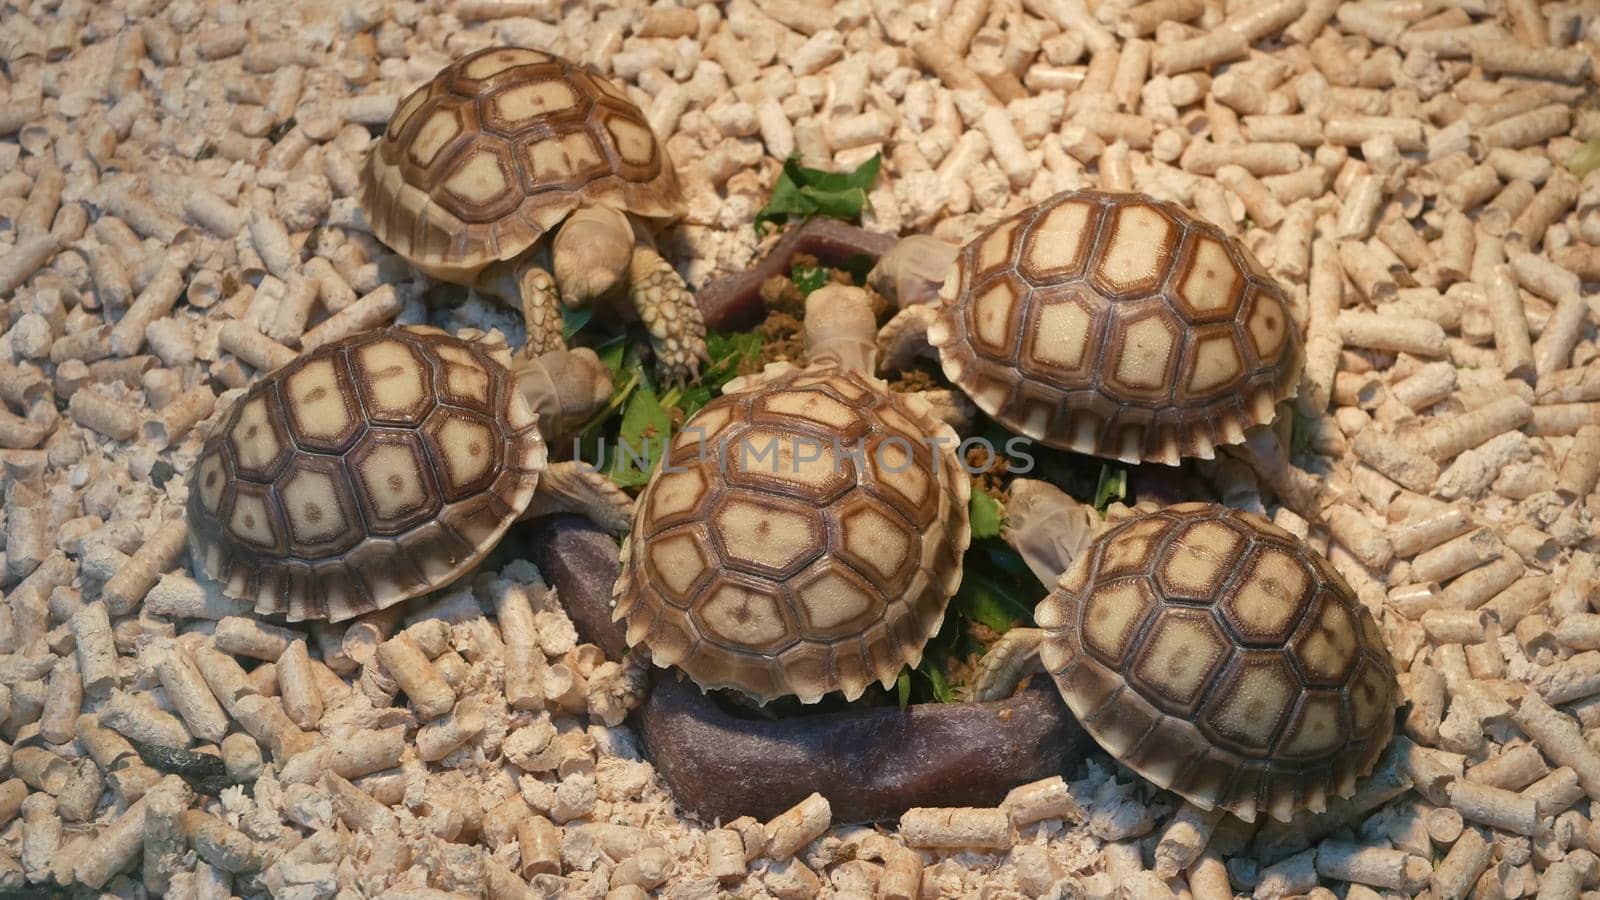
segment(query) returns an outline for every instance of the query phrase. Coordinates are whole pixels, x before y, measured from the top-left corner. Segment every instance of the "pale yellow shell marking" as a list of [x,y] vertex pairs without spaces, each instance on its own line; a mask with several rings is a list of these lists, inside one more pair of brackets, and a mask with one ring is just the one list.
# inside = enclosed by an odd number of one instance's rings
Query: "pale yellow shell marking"
[[1145,318],[1130,325],[1124,332],[1124,340],[1114,376],[1118,382],[1130,388],[1153,390],[1163,387],[1168,364],[1174,351],[1175,336],[1160,318]]
[[478,423],[456,418],[447,418],[440,424],[435,433],[437,440],[442,447],[445,465],[450,483],[458,487],[466,485],[482,477],[492,461],[491,442],[495,439],[488,428]]
[[1287,552],[1265,546],[1251,563],[1247,579],[1237,587],[1225,601],[1225,608],[1231,618],[1249,635],[1265,636],[1279,633],[1299,611],[1299,603],[1309,584],[1306,573]]
[[1322,603],[1318,615],[1295,648],[1295,654],[1304,670],[1311,676],[1330,680],[1340,678],[1348,671],[1349,663],[1358,653],[1358,637],[1355,624],[1347,609],[1330,599]]
[[527,149],[529,160],[536,177],[553,181],[563,180],[579,172],[590,170],[602,162],[598,149],[587,133],[573,133],[560,138],[550,138],[533,143]]
[[1210,596],[1228,575],[1230,563],[1243,543],[1242,538],[1231,529],[1217,522],[1201,522],[1190,526],[1174,541],[1160,573],[1164,584],[1170,590],[1187,597],[1202,597],[1215,598]]
[[1136,628],[1153,601],[1141,581],[1123,581],[1099,588],[1087,600],[1083,615],[1083,641],[1106,660],[1122,660]]
[[[427,167],[431,165],[439,151],[460,132],[460,120],[453,110],[447,107],[441,107],[434,111],[411,141],[408,152],[413,162],[418,166]],[[395,177],[400,178],[401,174],[396,170]]]
[[1169,611],[1158,621],[1145,641],[1144,648],[1136,665],[1136,674],[1147,684],[1179,703],[1190,703],[1198,697],[1216,663],[1225,652],[1208,619],[1195,615],[1181,615]]
[[463,74],[468,78],[478,80],[489,78],[501,72],[516,66],[538,63],[551,58],[540,52],[517,48],[506,48],[482,56],[473,60],[464,67]]
[[1222,244],[1210,237],[1200,237],[1197,242],[1188,271],[1177,290],[1189,306],[1199,312],[1208,312],[1225,308],[1232,302],[1242,279]]
[[710,454],[715,446],[719,437],[731,422],[732,411],[729,406],[706,406],[689,421],[673,440],[672,448],[691,447]]
[[1057,206],[1038,221],[1031,232],[1022,262],[1029,268],[1035,270],[1050,270],[1075,265],[1082,257],[1089,236],[1086,231],[1093,205],[1081,202],[1064,202]]
[[351,425],[351,416],[344,402],[340,384],[332,360],[317,358],[287,377],[284,390],[288,401],[294,408],[299,432],[308,438],[332,441],[345,433]]
[[652,524],[692,509],[702,498],[706,490],[704,477],[698,468],[687,468],[683,471],[659,474],[651,491],[650,514]]
[[679,533],[652,540],[647,545],[658,576],[669,591],[681,597],[695,582],[705,569],[705,562],[697,542],[691,535]]
[[1275,732],[1284,712],[1296,698],[1298,686],[1291,673],[1279,666],[1246,666],[1234,677],[1208,717],[1218,731],[1247,746],[1262,748],[1266,746]]
[[429,93],[428,87],[424,86],[407,97],[391,119],[388,131],[391,135],[396,135],[404,130],[410,118],[427,100]]
[[1245,328],[1256,350],[1258,357],[1269,358],[1277,353],[1286,337],[1286,325],[1287,315],[1281,303],[1274,297],[1264,293],[1258,295]]
[[1152,283],[1165,271],[1171,252],[1171,224],[1151,206],[1131,205],[1118,208],[1112,213],[1116,217],[1110,244],[1104,249],[1099,265],[1099,277],[1109,286],[1118,291]]
[[222,495],[227,485],[227,478],[220,455],[213,454],[205,457],[200,467],[198,484],[202,503],[205,509],[214,515],[218,509]]
[[358,351],[365,372],[374,414],[390,415],[408,412],[416,407],[424,393],[424,386],[417,360],[405,345],[394,341],[381,341],[361,347]]
[[767,644],[783,638],[789,630],[776,598],[735,585],[723,584],[703,602],[698,611],[701,618],[716,637],[731,644],[742,646]]
[[982,273],[1009,261],[1011,254],[1011,242],[1019,223],[1014,218],[993,231],[979,247],[975,268]]
[[544,81],[528,84],[518,85],[494,96],[491,101],[498,117],[513,127],[519,127],[532,118],[568,109],[576,104],[577,98],[571,87],[560,81]]
[[380,520],[396,519],[415,509],[426,500],[426,492],[416,468],[416,462],[411,452],[403,446],[391,444],[377,446],[363,461],[359,473],[375,513]]
[[809,628],[819,630],[826,630],[856,619],[872,608],[874,602],[860,587],[832,570],[796,591],[797,600]]
[[744,472],[768,474],[781,481],[802,484],[820,490],[830,483],[837,483],[844,469],[836,457],[832,443],[821,439],[761,430],[752,429],[745,432],[730,450],[734,467]]
[[260,469],[270,465],[283,448],[268,417],[266,401],[263,397],[257,397],[244,405],[230,436],[239,466],[243,468]]
[[486,203],[507,190],[509,186],[496,157],[489,153],[477,152],[471,154],[464,162],[460,163],[443,183],[445,189],[467,201],[477,204]]
[[871,508],[861,508],[843,519],[844,547],[886,579],[894,576],[911,552],[911,538],[893,520]]
[[1089,314],[1077,303],[1061,302],[1040,306],[1032,344],[1028,354],[1040,363],[1066,369],[1079,366],[1083,361],[1087,346],[1087,335],[1091,320]]
[[607,120],[606,125],[623,160],[636,165],[643,165],[650,161],[655,140],[648,130],[630,120],[613,116]]
[[457,397],[471,398],[485,404],[490,403],[490,375],[468,351],[459,347],[440,345],[436,352],[445,363],[446,383],[447,392]]
[[924,503],[930,489],[930,480],[921,467],[898,442],[885,441],[867,449],[878,473],[878,480],[914,505],[920,506]]
[[1188,391],[1198,394],[1217,388],[1239,375],[1243,369],[1243,362],[1240,358],[1236,345],[1229,334],[1222,333],[1212,335],[1199,340],[1196,346],[1192,372],[1187,387]]
[[1011,338],[1010,316],[1017,299],[1009,283],[1002,280],[973,301],[972,315],[978,341],[1002,353],[1008,349]]
[[755,564],[777,569],[783,568],[812,552],[816,541],[820,539],[813,522],[809,517],[792,512],[736,501],[724,505],[716,515],[715,526],[730,556]]
[[1159,519],[1143,519],[1127,526],[1117,533],[1116,539],[1108,542],[1102,554],[1101,577],[1144,570],[1152,552],[1152,540],[1163,534],[1168,524]]
[[305,544],[325,542],[337,536],[349,526],[343,516],[336,487],[326,472],[306,467],[298,467],[280,487],[280,494],[291,534],[296,541]]
[[1390,714],[1392,707],[1386,704],[1391,695],[1384,678],[1373,666],[1367,665],[1351,684],[1350,690],[1352,726],[1356,733],[1365,734],[1377,725],[1381,718]]
[[1288,730],[1289,737],[1280,747],[1280,752],[1290,757],[1312,757],[1324,755],[1337,749],[1345,742],[1340,727],[1339,701],[1336,695],[1313,693],[1308,696]]
[[821,393],[807,391],[803,392],[779,392],[762,399],[764,407],[774,413],[805,419],[833,429],[843,429],[857,422],[859,417],[848,407]]
[[266,503],[262,496],[252,493],[240,492],[235,495],[232,515],[228,525],[230,531],[240,540],[268,548],[276,546]]

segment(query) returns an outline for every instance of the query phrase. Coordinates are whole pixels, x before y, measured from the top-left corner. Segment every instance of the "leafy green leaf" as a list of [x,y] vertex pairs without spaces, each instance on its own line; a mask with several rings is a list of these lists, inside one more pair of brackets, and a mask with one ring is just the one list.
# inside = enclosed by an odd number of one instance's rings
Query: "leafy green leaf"
[[929,660],[925,660],[919,670],[930,682],[933,696],[937,703],[949,703],[955,700],[954,693],[942,668]]
[[875,154],[853,171],[846,173],[829,172],[800,166],[798,156],[791,156],[785,163],[768,203],[757,215],[754,224],[759,233],[768,222],[780,223],[807,218],[819,214],[857,223],[867,201],[867,190],[875,181],[881,166],[881,155]]
[[632,488],[647,483],[671,435],[671,420],[652,387],[641,384],[628,399],[624,410],[616,448],[611,456],[608,476],[619,485]]
[[956,600],[967,616],[994,631],[1004,633],[1019,621],[1028,622],[1031,617],[1029,603],[1037,598],[1025,599],[1017,595],[1010,586],[982,571],[968,571],[965,575]]
[[683,389],[675,404],[684,414],[685,418],[692,415],[707,404],[738,372],[742,364],[747,360],[759,358],[762,347],[761,335],[753,333],[729,333],[711,332],[706,337],[708,353],[712,361],[702,372],[699,379],[693,384]]
[[563,306],[561,310],[564,339],[570,342],[573,337],[577,333],[592,320],[595,311],[591,305],[575,309]]
[[791,274],[791,279],[803,296],[808,296],[813,292],[828,284],[831,280],[827,270],[819,266],[810,266],[800,265],[793,268]]
[[911,697],[911,670],[903,667],[896,679],[898,705],[903,710],[908,704]]
[[1115,500],[1124,500],[1127,496],[1127,470],[1119,468],[1113,470],[1112,466],[1102,464],[1095,492],[1094,505],[1096,509],[1102,512]]
[[1596,168],[1600,168],[1600,139],[1594,139],[1586,143],[1569,157],[1566,164],[1570,172],[1578,178],[1583,178]]
[[974,484],[969,503],[969,515],[973,540],[999,537],[1001,533],[1003,510],[998,501]]

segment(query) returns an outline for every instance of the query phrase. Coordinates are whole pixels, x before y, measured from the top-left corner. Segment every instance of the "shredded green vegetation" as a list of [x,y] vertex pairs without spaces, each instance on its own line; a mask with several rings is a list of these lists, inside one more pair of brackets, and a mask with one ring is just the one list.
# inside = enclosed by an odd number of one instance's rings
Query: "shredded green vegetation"
[[881,166],[881,155],[875,154],[851,172],[841,173],[808,168],[800,165],[798,156],[791,156],[786,162],[766,206],[757,214],[754,224],[759,234],[769,223],[779,224],[800,221],[815,215],[823,215],[858,224],[867,202],[867,191],[876,179]]
[[972,491],[969,507],[969,516],[973,540],[999,537],[1002,528],[1003,510],[999,502],[982,490],[975,481]]
[[580,331],[593,319],[594,311],[593,306],[587,306],[575,309],[563,306],[561,310],[563,330],[563,338],[570,343],[576,334]]
[[831,280],[828,270],[820,266],[804,265],[798,265],[793,268],[790,278],[803,297],[808,295],[828,284]]
[[1112,502],[1124,500],[1128,497],[1127,470],[1104,463],[1100,469],[1093,505],[1099,511],[1103,513]]
[[1581,179],[1600,166],[1600,138],[1589,141],[1570,156],[1567,161],[1567,167],[1572,174]]

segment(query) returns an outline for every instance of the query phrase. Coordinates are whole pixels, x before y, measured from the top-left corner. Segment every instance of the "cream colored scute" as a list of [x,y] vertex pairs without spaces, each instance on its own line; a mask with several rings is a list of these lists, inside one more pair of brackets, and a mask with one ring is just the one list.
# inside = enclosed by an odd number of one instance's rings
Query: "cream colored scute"
[[566,110],[576,106],[578,98],[571,87],[562,81],[542,81],[526,84],[521,84],[502,91],[490,99],[494,113],[512,127],[519,127],[536,117]]
[[547,55],[537,51],[519,48],[500,48],[470,61],[464,67],[463,74],[470,79],[486,79],[516,66],[540,63],[551,59]]
[[453,108],[441,106],[435,108],[411,141],[407,153],[416,165],[426,168],[432,164],[439,151],[460,133],[461,125],[458,115]]
[[1231,574],[1233,564],[1244,542],[1239,534],[1222,523],[1214,521],[1202,521],[1188,525],[1177,537],[1168,550],[1167,558],[1159,571],[1162,585],[1166,590],[1184,597],[1214,601],[1221,585]]
[[463,157],[443,183],[444,188],[461,199],[477,205],[486,204],[511,188],[496,156],[478,146]]
[[1110,237],[1099,258],[1098,279],[1113,291],[1119,293],[1137,288],[1149,289],[1159,283],[1170,261],[1175,230],[1170,222],[1152,206],[1141,204],[1126,204],[1111,211]]
[[1039,304],[1029,357],[1040,363],[1066,369],[1076,368],[1082,364],[1087,351],[1089,329],[1092,323],[1089,313],[1075,301]]
[[1200,338],[1195,345],[1192,368],[1186,390],[1193,394],[1201,394],[1215,389],[1242,375],[1244,364],[1230,332],[1220,332]]
[[655,572],[672,595],[682,597],[706,570],[706,561],[702,553],[699,541],[692,532],[679,532],[651,540],[648,544],[648,549]]
[[1133,572],[1142,572],[1153,558],[1154,544],[1164,533],[1167,523],[1158,519],[1141,519],[1123,526],[1114,533],[1115,539],[1108,542],[1101,557],[1100,572],[1102,579]]
[[380,340],[362,347],[356,351],[365,376],[362,385],[365,389],[372,412],[386,418],[413,413],[426,397],[423,370],[419,361],[405,344],[391,340]]
[[610,132],[619,154],[624,161],[636,165],[645,165],[651,160],[654,147],[654,137],[647,129],[632,121],[618,116],[612,116],[606,120],[606,127]]
[[915,506],[921,506],[926,500],[932,486],[929,476],[917,463],[906,447],[897,440],[885,440],[867,448],[869,457],[879,482]]
[[301,544],[315,544],[328,542],[338,537],[354,524],[345,518],[339,491],[330,473],[304,465],[293,465],[280,485],[280,495],[292,539]]
[[813,631],[826,631],[855,620],[872,610],[875,605],[869,589],[855,582],[836,571],[830,570],[796,590],[796,598],[807,629]]
[[849,473],[848,463],[837,458],[833,443],[808,435],[762,430],[751,430],[744,433],[736,444],[729,449],[729,463],[731,468],[756,480],[763,480],[778,484],[801,484],[817,493],[831,493],[830,487],[841,484]]
[[995,228],[979,245],[976,266],[977,272],[986,272],[1008,262],[1012,254],[1012,242],[1019,223],[1015,220],[1010,220]]
[[1210,725],[1227,739],[1250,748],[1264,750],[1270,747],[1284,715],[1297,698],[1299,691],[1297,680],[1281,661],[1262,658],[1240,667],[1221,685],[1205,716]]
[[1124,659],[1137,627],[1155,602],[1143,580],[1118,581],[1098,588],[1085,601],[1082,626],[1084,642],[1108,664],[1114,664]]
[[586,133],[572,133],[558,138],[551,137],[535,141],[527,146],[528,160],[535,178],[555,182],[566,180],[577,174],[595,169],[602,164],[603,160],[591,137]]
[[715,513],[714,524],[728,555],[735,560],[773,570],[782,570],[814,554],[821,536],[820,523],[814,517],[798,510],[740,500],[724,503]]
[[1286,733],[1285,739],[1279,748],[1280,752],[1289,757],[1318,757],[1338,749],[1345,742],[1340,720],[1340,703],[1337,694],[1320,692],[1309,693],[1297,712]]
[[1316,614],[1296,643],[1294,653],[1302,670],[1309,679],[1326,683],[1340,683],[1347,676],[1354,661],[1360,653],[1356,625],[1350,613],[1336,602],[1330,594],[1321,598]]
[[1259,358],[1271,358],[1279,352],[1287,336],[1288,316],[1282,303],[1275,297],[1264,292],[1260,292],[1255,295],[1253,306],[1245,327]]
[[911,552],[912,540],[903,527],[888,516],[870,507],[865,507],[841,518],[844,535],[844,547],[884,579],[892,578],[905,563]]
[[228,524],[229,529],[239,540],[264,548],[273,548],[276,544],[276,539],[272,526],[271,516],[264,497],[257,492],[240,490],[235,495],[232,514]]
[[468,399],[479,404],[488,404],[491,400],[491,379],[489,374],[472,354],[464,348],[444,346],[436,349],[438,354],[445,363],[445,391],[457,398]]
[[414,91],[404,100],[391,119],[386,132],[391,138],[404,131],[412,116],[426,101],[430,92],[429,85],[425,85]]
[[197,475],[201,502],[208,513],[215,514],[227,485],[227,479],[221,454],[211,453],[202,458]]
[[1003,355],[1009,351],[1014,336],[1011,317],[1019,299],[1009,281],[1001,281],[979,295],[972,303],[972,317],[977,341],[992,352]]
[[274,462],[283,449],[271,420],[266,399],[260,395],[246,402],[230,435],[237,463],[242,468],[256,470],[264,469]]
[[1196,312],[1209,313],[1227,309],[1234,301],[1242,283],[1242,277],[1221,243],[1211,237],[1201,236],[1197,240],[1189,268],[1177,286],[1179,296]]
[[1177,337],[1171,325],[1164,318],[1152,316],[1135,321],[1123,330],[1114,378],[1116,382],[1128,388],[1143,391],[1158,391],[1165,385],[1168,369],[1175,353]]
[[1222,609],[1238,630],[1250,639],[1281,641],[1304,612],[1302,602],[1309,585],[1308,575],[1296,559],[1287,552],[1270,546],[1264,546],[1246,564],[1245,577],[1224,600]]
[[859,424],[860,418],[853,410],[825,394],[814,391],[786,391],[774,393],[762,399],[763,408],[773,413],[805,419],[823,426],[841,430]]
[[478,422],[452,416],[443,418],[434,430],[435,438],[442,449],[448,483],[459,489],[476,481],[485,475],[494,459],[491,442],[496,439],[488,427]]
[[1133,672],[1149,688],[1176,703],[1187,705],[1196,701],[1216,670],[1226,658],[1229,650],[1209,615],[1201,610],[1168,610],[1163,612],[1142,642]]
[[1024,269],[1033,272],[1062,269],[1075,269],[1082,261],[1093,235],[1089,228],[1092,214],[1098,213],[1098,208],[1092,204],[1079,201],[1067,201],[1058,204],[1036,222],[1030,233],[1022,260]]
[[650,528],[656,527],[664,520],[691,510],[704,497],[708,486],[700,469],[696,467],[676,472],[663,471],[658,477],[650,491],[649,510]]
[[308,438],[331,441],[346,433],[354,422],[345,402],[344,388],[332,360],[316,358],[288,376],[285,382],[284,397],[293,411],[298,433]]
[[411,451],[404,445],[389,443],[377,446],[365,457],[359,470],[359,476],[373,510],[380,521],[389,522],[399,520],[427,502],[427,491]]
[[1359,734],[1367,734],[1380,725],[1392,711],[1393,692],[1386,686],[1383,675],[1370,663],[1362,663],[1362,669],[1352,681],[1350,688],[1350,706],[1353,730]]
[[697,613],[714,637],[736,646],[759,646],[778,642],[790,635],[790,628],[782,613],[781,601],[776,597],[738,585],[724,583],[718,586],[699,606]]

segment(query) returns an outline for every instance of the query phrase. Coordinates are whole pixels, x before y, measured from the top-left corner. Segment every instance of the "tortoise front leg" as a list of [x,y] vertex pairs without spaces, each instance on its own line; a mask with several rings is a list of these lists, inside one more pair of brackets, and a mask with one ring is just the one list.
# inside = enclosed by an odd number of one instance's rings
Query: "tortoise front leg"
[[531,358],[550,352],[564,350],[566,346],[558,290],[550,272],[530,260],[520,264],[517,281],[527,338],[518,355]]
[[701,362],[710,359],[704,338],[706,330],[700,309],[693,295],[675,270],[657,251],[648,235],[641,228],[629,266],[630,298],[647,330],[656,356],[658,372],[667,383],[680,383],[696,377]]
[[632,524],[634,509],[633,500],[617,485],[589,464],[577,461],[552,463],[540,475],[532,501],[520,518],[525,520],[563,512],[575,513],[584,516],[608,531],[618,535],[628,531]]
[[1025,676],[1041,668],[1039,661],[1044,632],[1040,629],[1018,627],[1008,631],[992,644],[979,662],[973,685],[973,701],[980,702],[1003,699],[1012,695]]

